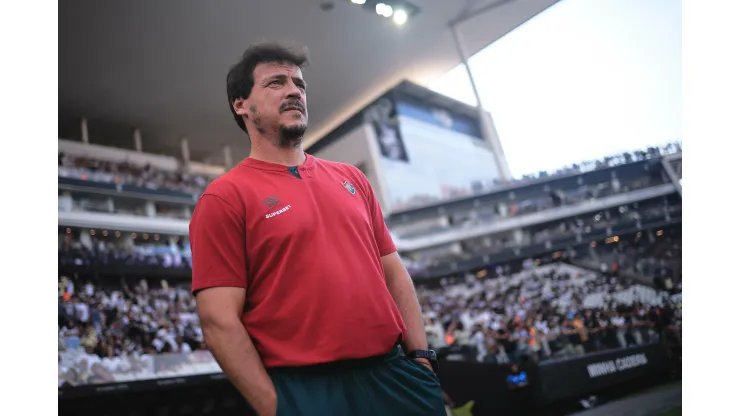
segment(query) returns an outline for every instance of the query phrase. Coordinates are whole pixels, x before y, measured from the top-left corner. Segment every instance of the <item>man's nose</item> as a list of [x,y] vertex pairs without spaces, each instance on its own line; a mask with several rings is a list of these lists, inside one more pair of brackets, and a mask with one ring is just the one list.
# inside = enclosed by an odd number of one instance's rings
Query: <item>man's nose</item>
[[290,83],[288,88],[287,95],[288,98],[301,98],[302,96],[302,91],[296,84],[292,83]]

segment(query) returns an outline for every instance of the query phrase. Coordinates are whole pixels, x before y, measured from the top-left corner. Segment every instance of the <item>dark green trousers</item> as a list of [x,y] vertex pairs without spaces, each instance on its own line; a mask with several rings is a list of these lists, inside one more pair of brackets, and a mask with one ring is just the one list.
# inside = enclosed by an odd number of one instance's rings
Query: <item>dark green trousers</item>
[[400,347],[395,347],[390,353],[365,359],[340,361],[306,367],[274,368],[268,370],[277,392],[278,399],[277,416],[445,416],[445,407],[438,378],[431,370],[419,363],[404,356]]

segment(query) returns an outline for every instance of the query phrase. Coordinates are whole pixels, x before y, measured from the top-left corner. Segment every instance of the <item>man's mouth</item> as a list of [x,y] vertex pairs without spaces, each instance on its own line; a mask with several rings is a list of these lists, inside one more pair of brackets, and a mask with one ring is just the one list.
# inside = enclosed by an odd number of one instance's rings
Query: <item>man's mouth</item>
[[287,106],[282,109],[283,112],[292,111],[290,110],[298,111],[302,113],[304,112],[303,108],[298,106]]

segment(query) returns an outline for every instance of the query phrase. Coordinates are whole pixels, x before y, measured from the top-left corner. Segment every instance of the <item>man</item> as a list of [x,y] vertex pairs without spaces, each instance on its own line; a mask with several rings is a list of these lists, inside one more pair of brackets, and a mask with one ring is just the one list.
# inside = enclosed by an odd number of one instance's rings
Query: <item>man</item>
[[226,77],[229,105],[236,122],[251,140],[251,156],[210,184],[198,202],[189,227],[193,261],[193,287],[205,340],[222,369],[259,415],[445,415],[444,403],[434,367],[437,359],[427,347],[419,304],[411,281],[385,225],[380,208],[366,178],[357,168],[308,156],[302,149],[302,139],[307,127],[306,84],[301,73],[307,58],[275,44],[250,47]]

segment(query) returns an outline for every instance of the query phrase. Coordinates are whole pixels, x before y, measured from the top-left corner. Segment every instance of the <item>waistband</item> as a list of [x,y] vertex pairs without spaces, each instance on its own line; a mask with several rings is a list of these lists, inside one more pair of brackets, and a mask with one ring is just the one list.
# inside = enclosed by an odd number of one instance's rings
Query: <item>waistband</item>
[[340,360],[324,363],[305,366],[291,367],[272,367],[266,369],[269,375],[278,374],[328,374],[371,367],[379,365],[405,355],[400,345],[396,345],[388,352],[384,354],[358,359],[352,359]]

